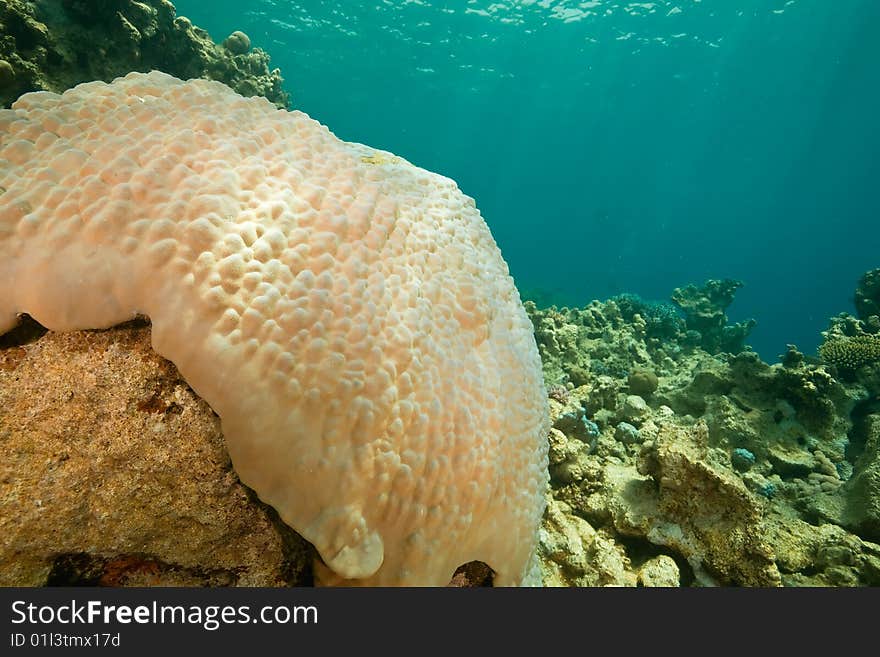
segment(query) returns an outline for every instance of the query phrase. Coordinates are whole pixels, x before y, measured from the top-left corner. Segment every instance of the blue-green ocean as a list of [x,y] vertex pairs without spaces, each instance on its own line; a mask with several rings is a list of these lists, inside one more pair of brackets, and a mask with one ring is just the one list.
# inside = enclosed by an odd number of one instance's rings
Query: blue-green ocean
[[772,363],[788,342],[813,353],[830,316],[852,309],[852,294],[860,274],[880,265],[880,4],[877,0],[658,0],[653,2],[546,0],[176,0],[177,12],[210,31],[216,41],[239,28],[281,68],[294,105],[328,126],[338,137],[394,152],[423,167],[450,176],[478,203],[522,292],[561,304],[579,305],[625,292],[665,301],[675,287],[729,276],[745,283],[729,313],[732,320],[758,319],[749,343]]

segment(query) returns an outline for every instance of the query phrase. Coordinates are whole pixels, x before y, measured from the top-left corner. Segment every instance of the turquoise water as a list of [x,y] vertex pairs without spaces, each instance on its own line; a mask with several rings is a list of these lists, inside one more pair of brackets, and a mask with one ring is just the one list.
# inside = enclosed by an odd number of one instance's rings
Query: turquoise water
[[880,73],[880,3],[875,0],[661,0],[654,2],[536,0],[505,1],[353,0],[176,0],[177,10],[221,40],[234,29],[243,29],[283,72],[295,106],[329,126],[339,137],[393,151],[418,165],[453,177],[477,201],[521,289],[542,291],[561,303],[578,304],[624,292],[665,300],[674,287],[718,277],[738,278],[746,282],[730,312],[733,320],[755,317],[759,322],[749,342],[771,362],[789,341],[813,352],[829,316],[852,309],[852,294],[859,275],[880,265]]

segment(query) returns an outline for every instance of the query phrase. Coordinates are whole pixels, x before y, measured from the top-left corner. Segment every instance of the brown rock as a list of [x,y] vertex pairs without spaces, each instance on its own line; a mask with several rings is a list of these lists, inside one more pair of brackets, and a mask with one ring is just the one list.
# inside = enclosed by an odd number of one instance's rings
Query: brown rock
[[290,585],[311,583],[312,549],[239,481],[230,464],[216,415],[182,380],[173,365],[151,351],[149,326],[134,322],[111,330],[41,335],[32,322],[0,341],[0,585],[91,584],[122,585]]
[[656,440],[645,445],[640,455],[638,467],[640,474],[651,476],[657,487],[656,512],[646,514],[651,526],[646,533],[653,542],[673,548],[693,564],[700,564],[711,577],[721,582],[752,586],[777,586],[781,584],[780,574],[774,562],[774,554],[766,541],[762,507],[757,499],[747,490],[739,477],[711,460],[708,448],[708,428],[701,422],[688,429],[669,425],[662,427]]

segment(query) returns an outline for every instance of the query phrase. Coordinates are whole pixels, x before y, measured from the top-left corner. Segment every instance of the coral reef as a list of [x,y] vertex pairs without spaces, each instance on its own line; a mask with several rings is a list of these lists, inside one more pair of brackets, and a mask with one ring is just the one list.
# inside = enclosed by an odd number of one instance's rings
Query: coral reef
[[202,78],[222,81],[244,96],[263,95],[279,107],[289,106],[289,97],[282,87],[283,80],[278,69],[270,70],[268,54],[259,49],[250,49],[249,39],[242,32],[233,32],[222,45],[215,44],[207,33],[176,13],[174,6],[167,0],[7,0],[0,5],[0,107],[8,106],[19,96],[29,91],[44,90],[60,92],[82,82],[96,80],[108,81],[133,71],[160,70],[183,79]]
[[[581,308],[557,308],[526,302],[542,362],[549,412],[549,488],[534,509],[546,508],[537,538],[537,557],[545,586],[880,586],[880,268],[864,274],[854,295],[856,313],[833,317],[816,358],[789,345],[777,364],[767,364],[745,346],[754,320],[730,324],[726,312],[742,282],[727,279],[676,288],[669,303],[625,294]],[[237,478],[214,412],[150,346],[150,327],[142,320],[107,330],[56,334],[28,320],[0,342],[0,585],[308,585],[317,552]],[[168,0],[8,0],[0,5],[0,107],[33,90],[63,91],[79,83],[156,69],[181,77],[220,80],[245,96],[263,95],[280,108],[290,105],[279,72],[243,32],[233,32],[219,44],[176,12]],[[487,565],[469,561],[452,576],[452,586],[481,586],[494,579]],[[385,154],[364,151],[359,162],[370,169],[403,162]],[[523,296],[550,302],[553,294],[537,290]],[[424,550],[415,565],[422,568],[432,557]],[[319,561],[319,576],[334,577]]]
[[[628,379],[604,376],[577,389],[558,386],[550,401],[550,489],[538,549],[545,586],[651,586],[736,585],[833,586],[880,585],[880,389],[831,378],[823,364],[806,356],[795,364],[767,365],[750,353],[713,356],[696,349],[660,378],[657,391],[646,399],[629,393]],[[0,341],[0,448],[6,469],[1,479],[4,527],[0,556],[7,583],[204,584],[309,584],[311,549],[236,480],[219,435],[217,419],[180,378],[175,369],[150,349],[147,327],[135,324],[98,332],[45,334],[28,323]],[[485,572],[472,564],[453,578],[453,584],[480,585]],[[85,502],[71,490],[89,492]],[[639,330],[624,323],[619,331]],[[43,529],[53,526],[51,541]],[[154,500],[163,511],[151,511]]]
[[725,312],[741,282],[709,280],[701,287],[691,286],[675,290],[672,296],[683,310],[684,318],[672,303],[658,301],[647,301],[634,294],[619,295],[606,302],[595,301],[581,309],[552,307],[539,311],[535,303],[526,301],[535,329],[535,335],[544,366],[545,379],[548,385],[567,384],[577,387],[606,376],[615,379],[626,379],[631,391],[637,394],[652,395],[657,388],[658,377],[668,376],[680,369],[681,363],[695,353],[704,359],[723,352],[738,353],[744,349],[743,342],[754,324],[754,320],[729,326]]
[[[871,364],[862,367],[855,378],[823,359],[807,357],[791,344],[779,363],[770,366],[746,348],[736,349],[746,332],[741,327],[727,333],[724,312],[738,283],[711,281],[705,285],[681,288],[674,293],[685,318],[655,311],[663,303],[645,302],[634,295],[624,295],[580,309],[527,307],[534,325],[548,385],[566,389],[564,404],[551,400],[550,472],[552,501],[545,520],[541,543],[545,583],[559,585],[653,585],[846,586],[880,584],[880,379]],[[839,341],[874,336],[869,321],[843,315],[834,319],[825,339]],[[583,426],[596,425],[597,435],[586,436]],[[645,315],[654,316],[652,332]],[[667,317],[664,327],[655,318]]]

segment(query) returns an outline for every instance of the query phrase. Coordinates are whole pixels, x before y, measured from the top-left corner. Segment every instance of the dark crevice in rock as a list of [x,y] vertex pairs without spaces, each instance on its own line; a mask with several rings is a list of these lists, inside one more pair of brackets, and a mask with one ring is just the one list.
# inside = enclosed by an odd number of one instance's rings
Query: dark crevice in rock
[[489,587],[493,586],[494,573],[488,565],[479,561],[472,561],[459,566],[455,572],[448,586],[462,588]]
[[848,443],[845,454],[847,460],[851,463],[855,464],[864,451],[869,433],[871,425],[868,420],[869,416],[880,413],[880,399],[873,397],[856,403],[851,413],[852,428],[848,434]]
[[284,556],[284,562],[282,568],[282,575],[287,585],[301,587],[310,587],[315,586],[315,579],[313,565],[320,557],[314,546],[301,536],[281,519],[276,510],[262,501],[252,489],[242,484],[252,503],[263,508],[268,518],[282,539]]
[[146,555],[134,554],[123,554],[110,557],[104,557],[81,553],[59,554],[53,563],[46,582],[46,586],[99,586],[114,587],[151,585],[166,581],[169,576],[194,584],[206,586],[233,586],[237,584],[242,569],[214,569],[194,568],[165,563]]
[[87,554],[79,553],[77,554],[63,554],[56,557],[46,581],[46,586],[97,586],[103,571],[104,561]]
[[0,349],[6,349],[14,347],[19,347],[34,342],[44,335],[48,330],[27,314],[22,314],[18,325],[10,331],[4,334],[0,335]]
[[674,560],[679,570],[680,578],[680,586],[684,587],[691,586],[695,580],[694,572],[687,560],[680,555],[667,549],[666,547],[657,545],[642,537],[615,534],[615,540],[623,546],[627,555],[636,570],[648,561],[659,556],[667,556]]

